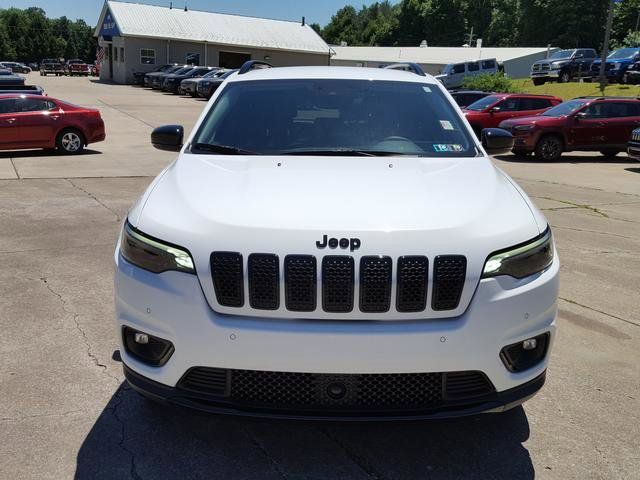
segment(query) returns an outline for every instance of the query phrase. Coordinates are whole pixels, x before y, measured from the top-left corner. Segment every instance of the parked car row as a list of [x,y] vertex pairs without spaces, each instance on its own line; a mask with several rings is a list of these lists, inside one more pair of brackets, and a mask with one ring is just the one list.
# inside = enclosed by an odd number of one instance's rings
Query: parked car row
[[210,98],[218,87],[229,75],[238,70],[230,70],[217,67],[204,67],[200,66],[167,64],[163,65],[148,73],[138,72],[134,72],[134,79],[136,84],[145,86],[157,90],[196,97]]
[[[524,157],[534,153],[539,160],[552,161],[559,159],[563,152],[576,151],[596,151],[607,157],[612,157],[626,150],[630,155],[640,158],[640,128],[635,134],[633,148],[627,144],[634,130],[640,126],[640,98],[630,97],[581,97],[563,102],[560,98],[548,95],[514,94],[458,90],[451,92],[477,136],[481,138],[483,129],[495,127],[509,131],[514,137],[513,154]],[[475,102],[467,103],[474,98],[478,98]]]
[[43,59],[40,65],[39,71],[41,76],[46,76],[50,74],[58,76],[88,76],[91,74],[99,75],[99,67],[96,67],[95,63],[91,66],[82,60],[80,59],[70,59],[63,63],[57,59]]
[[[565,49],[554,52],[549,58],[535,62],[531,68],[530,77],[535,85],[541,85],[550,81],[555,81],[563,83],[582,78],[587,80],[591,80],[598,77],[600,73],[601,61],[594,48],[579,48],[577,49]],[[632,47],[630,48],[622,48],[615,50],[608,55],[605,61],[605,73],[608,80],[613,82],[628,83],[630,77],[627,73],[640,59],[640,48]]]
[[5,69],[9,70],[14,73],[19,73],[26,74],[31,72],[33,70],[28,66],[24,65],[23,63],[7,61],[0,61],[0,69]]

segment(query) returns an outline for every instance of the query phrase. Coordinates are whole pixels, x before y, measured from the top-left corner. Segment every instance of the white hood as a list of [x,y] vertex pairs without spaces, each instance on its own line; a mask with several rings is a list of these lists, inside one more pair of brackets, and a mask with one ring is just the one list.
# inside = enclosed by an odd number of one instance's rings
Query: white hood
[[[533,238],[540,233],[534,213],[519,190],[485,158],[460,158],[319,157],[215,156],[183,154],[152,187],[147,199],[130,213],[129,221],[142,232],[186,248],[192,253],[203,289],[212,307],[221,312],[276,317],[291,316],[286,310],[253,311],[249,308],[229,309],[217,305],[212,285],[209,258],[213,251],[239,251],[246,259],[250,253],[275,253],[282,259],[289,254],[313,254],[319,258],[328,254],[361,255],[388,255],[394,260],[403,255],[425,255],[431,260],[438,255],[460,254],[468,257],[467,280],[458,309],[446,312],[421,312],[417,314],[395,314],[398,319],[458,316],[465,311],[475,291],[484,260],[492,252]],[[354,252],[347,250],[319,250],[316,244],[325,234],[333,238],[360,238],[361,248]],[[295,313],[294,317],[369,319],[376,316],[355,311],[348,314]]]

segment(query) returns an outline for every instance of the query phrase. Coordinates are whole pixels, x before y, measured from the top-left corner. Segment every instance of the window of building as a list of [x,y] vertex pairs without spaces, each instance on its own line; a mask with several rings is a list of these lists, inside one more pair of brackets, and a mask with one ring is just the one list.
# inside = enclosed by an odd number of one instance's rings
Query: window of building
[[115,47],[113,49],[113,61],[116,62],[118,61],[118,49],[119,48]]
[[121,47],[120,50],[120,61],[123,62],[125,61],[125,56],[124,47]]
[[185,63],[189,65],[198,66],[200,65],[200,54],[198,53],[188,53],[186,56],[186,61]]
[[144,65],[153,65],[156,63],[155,56],[155,49],[141,49],[140,52],[140,63]]

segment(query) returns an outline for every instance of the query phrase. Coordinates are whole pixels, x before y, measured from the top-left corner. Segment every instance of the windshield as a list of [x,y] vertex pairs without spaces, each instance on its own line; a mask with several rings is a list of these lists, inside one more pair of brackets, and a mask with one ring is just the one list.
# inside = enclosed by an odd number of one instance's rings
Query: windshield
[[181,75],[191,71],[192,69],[193,71],[193,67],[183,67],[185,68],[180,68],[180,69],[173,72],[172,73],[176,75]]
[[628,58],[633,56],[640,51],[636,48],[624,48],[616,50],[607,56],[608,59],[617,59]]
[[585,100],[575,99],[560,104],[547,110],[540,115],[546,116],[557,117],[562,116],[566,116],[571,114],[585,105],[589,101]]
[[203,153],[298,155],[404,155],[432,157],[476,155],[475,145],[456,110],[437,87],[421,83],[358,80],[294,79],[233,82],[224,89],[194,137],[192,151]]
[[478,111],[482,111],[495,103],[502,98],[494,95],[490,95],[480,99],[467,106],[466,110]]
[[559,59],[570,58],[574,52],[576,50],[562,50],[555,52],[548,58],[551,59]]

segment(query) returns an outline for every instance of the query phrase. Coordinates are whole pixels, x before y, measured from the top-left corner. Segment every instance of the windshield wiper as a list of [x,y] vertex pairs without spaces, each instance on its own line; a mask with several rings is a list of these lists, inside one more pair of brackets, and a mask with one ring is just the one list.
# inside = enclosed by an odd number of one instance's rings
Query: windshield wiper
[[192,150],[194,149],[207,152],[224,154],[231,155],[259,155],[259,153],[247,150],[232,146],[214,144],[202,143],[196,143],[192,146]]
[[385,151],[350,149],[328,149],[324,150],[295,150],[278,152],[278,155],[283,155],[316,156],[365,156],[369,157],[378,156],[386,156],[409,155],[405,153]]

